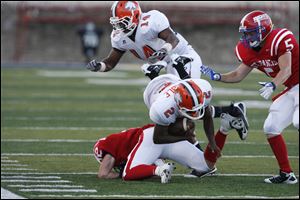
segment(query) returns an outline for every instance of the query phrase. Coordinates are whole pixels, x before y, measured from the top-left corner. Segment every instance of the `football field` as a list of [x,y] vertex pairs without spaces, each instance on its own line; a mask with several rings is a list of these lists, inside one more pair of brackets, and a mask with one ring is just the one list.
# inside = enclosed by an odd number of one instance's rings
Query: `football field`
[[[191,170],[178,165],[169,184],[161,184],[159,178],[155,177],[141,181],[103,180],[97,179],[98,164],[93,155],[93,146],[98,139],[112,133],[119,132],[127,128],[141,126],[150,122],[147,109],[143,102],[143,91],[148,81],[139,70],[123,70],[117,69],[107,73],[95,73],[89,72],[84,69],[20,68],[1,68],[1,187],[26,198],[167,198],[299,198],[299,183],[292,185],[271,185],[263,182],[264,178],[277,174],[279,169],[270,147],[262,131],[263,124],[268,112],[268,108],[272,101],[264,101],[258,94],[260,87],[257,82],[270,80],[264,75],[259,73],[252,73],[242,83],[230,84],[211,82],[214,94],[212,105],[227,105],[232,101],[244,101],[248,107],[247,112],[250,128],[247,140],[241,141],[234,129],[230,132],[223,150],[223,155],[217,163],[218,170],[216,175],[202,178],[186,178],[182,177]],[[299,181],[299,133],[292,125],[285,130],[283,135],[287,144],[291,165]],[[202,149],[206,147],[207,140],[203,131],[202,123],[200,120],[197,124],[197,137],[201,142]],[[215,130],[219,129],[219,119],[215,119]]]

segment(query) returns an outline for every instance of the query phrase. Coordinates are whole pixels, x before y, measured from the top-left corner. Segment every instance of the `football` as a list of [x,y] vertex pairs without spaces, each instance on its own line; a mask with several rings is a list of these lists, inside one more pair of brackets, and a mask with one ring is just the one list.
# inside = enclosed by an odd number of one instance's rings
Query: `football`
[[175,122],[175,123],[170,124],[168,128],[168,131],[170,135],[180,136],[181,135],[185,135],[189,133],[194,133],[195,125],[195,124],[192,120],[185,118],[177,118]]

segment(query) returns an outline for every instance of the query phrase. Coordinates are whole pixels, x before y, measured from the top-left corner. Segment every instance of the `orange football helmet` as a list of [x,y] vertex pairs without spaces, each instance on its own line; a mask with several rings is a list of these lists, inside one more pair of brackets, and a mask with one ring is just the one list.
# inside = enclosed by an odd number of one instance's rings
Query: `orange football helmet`
[[272,30],[273,28],[273,24],[271,19],[268,14],[262,11],[256,10],[249,13],[243,17],[240,23],[239,32],[243,34],[242,38],[241,36],[241,42],[248,47],[254,48],[259,46],[263,40],[267,37]]
[[196,120],[202,118],[205,112],[205,100],[204,95],[202,91],[198,85],[192,80],[188,80],[180,82],[175,91],[175,99],[176,103],[179,108],[179,113],[180,111],[181,115],[192,120]]
[[110,22],[112,25],[114,30],[123,32],[127,35],[131,35],[135,29],[138,25],[142,12],[138,2],[136,1],[115,1],[111,8],[111,13],[112,17],[110,17]]

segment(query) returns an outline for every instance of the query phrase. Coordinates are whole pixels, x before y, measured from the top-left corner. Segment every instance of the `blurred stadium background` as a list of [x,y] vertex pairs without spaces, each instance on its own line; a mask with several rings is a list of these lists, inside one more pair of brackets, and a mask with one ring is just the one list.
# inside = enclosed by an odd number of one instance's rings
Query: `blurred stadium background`
[[[103,34],[100,41],[100,48],[97,54],[97,58],[102,58],[106,56],[110,49],[110,35],[112,28],[109,23],[110,9],[113,1],[50,1],[46,2],[32,1],[1,1],[1,66],[6,66],[27,65],[57,66],[59,62],[60,66],[83,66],[84,57],[81,51],[80,40],[76,31],[78,26],[90,21],[95,22],[97,27],[103,29]],[[148,2],[143,0],[140,4],[144,12],[154,9],[160,10],[168,17],[172,27],[175,31],[180,32],[190,43],[200,55],[205,64],[224,65],[232,65],[236,60],[234,53],[234,48],[236,43],[240,36],[238,32],[239,23],[241,19],[246,13],[255,9],[260,9],[266,11],[271,17],[276,27],[286,27],[294,33],[297,39],[299,39],[299,1],[216,1],[212,2],[208,1],[186,1],[182,2],[178,1],[173,2],[155,1]],[[137,60],[132,58],[132,54],[127,54],[120,60],[124,63],[137,62]]]

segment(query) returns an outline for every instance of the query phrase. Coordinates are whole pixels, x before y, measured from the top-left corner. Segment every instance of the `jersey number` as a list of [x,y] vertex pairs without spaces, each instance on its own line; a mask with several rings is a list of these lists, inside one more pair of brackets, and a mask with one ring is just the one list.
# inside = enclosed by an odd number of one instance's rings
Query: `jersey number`
[[285,39],[285,43],[287,50],[291,51],[294,47],[294,45],[293,44],[289,44],[289,43],[291,40],[291,38],[290,38],[286,40]]
[[166,118],[168,118],[175,113],[175,108],[171,107],[171,108],[165,111],[164,114]]

